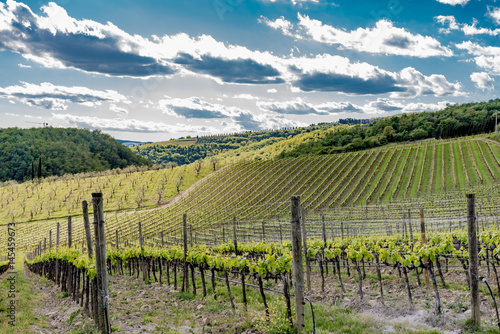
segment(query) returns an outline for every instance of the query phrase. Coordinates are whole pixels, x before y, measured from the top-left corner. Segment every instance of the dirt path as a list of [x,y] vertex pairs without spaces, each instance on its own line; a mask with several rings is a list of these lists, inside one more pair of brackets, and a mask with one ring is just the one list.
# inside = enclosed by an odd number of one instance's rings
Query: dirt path
[[24,265],[24,275],[33,286],[33,289],[41,293],[42,299],[37,305],[33,305],[35,314],[42,317],[47,322],[48,326],[42,327],[35,325],[31,326],[32,333],[52,333],[56,334],[63,333],[68,333],[71,329],[80,330],[85,333],[90,332],[95,328],[89,318],[82,315],[81,307],[70,300],[70,298],[63,298],[59,288],[54,283],[31,272]]
[[[347,321],[355,320],[365,322],[371,326],[367,332],[374,333],[434,333],[457,334],[463,333],[463,325],[470,316],[468,292],[466,288],[439,289],[442,314],[436,315],[434,311],[435,301],[434,291],[423,284],[418,287],[412,276],[412,292],[415,311],[410,311],[405,282],[393,268],[383,268],[382,275],[393,279],[383,279],[385,306],[381,304],[378,281],[371,273],[363,281],[364,301],[360,300],[355,275],[344,277],[344,283],[347,293],[342,296],[337,279],[332,279],[332,273],[327,277],[325,291],[306,292],[306,296],[311,300],[318,314],[320,321],[336,321],[345,314],[351,314]],[[234,313],[229,303],[220,295],[216,300],[211,293],[205,298],[201,297],[199,289],[197,296],[182,294],[171,285],[155,283],[147,284],[134,276],[109,275],[110,316],[113,333],[260,333],[254,329],[255,313],[242,311],[240,303]],[[88,333],[94,328],[91,319],[83,315],[81,308],[67,297],[63,298],[58,287],[53,283],[37,276],[25,270],[25,275],[34,286],[35,290],[43,295],[41,302],[35,307],[35,312],[47,321],[47,327],[30,326],[34,333],[67,333],[72,329],[80,333]],[[491,326],[496,323],[490,299],[486,296],[481,296],[482,324]],[[465,277],[461,271],[450,270],[445,276],[448,283],[465,285]],[[313,287],[321,287],[320,273],[315,271],[312,278]],[[259,305],[257,291],[249,292],[249,296],[253,293],[252,306]],[[349,328],[349,323],[340,323],[338,328]],[[281,291],[283,287],[279,284],[273,288]],[[182,285],[179,276],[178,289]],[[328,307],[328,312],[320,312]],[[223,289],[220,282],[217,287]],[[338,306],[332,309],[334,302]]]

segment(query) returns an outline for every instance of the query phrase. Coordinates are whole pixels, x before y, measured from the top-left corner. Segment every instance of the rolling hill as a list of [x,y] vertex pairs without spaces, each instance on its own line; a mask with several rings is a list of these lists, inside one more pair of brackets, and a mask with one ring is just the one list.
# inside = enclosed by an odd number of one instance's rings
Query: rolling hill
[[[175,175],[167,173],[181,173],[182,167],[166,170],[136,172],[126,176],[115,177],[101,176],[95,182],[101,184],[109,182],[102,190],[105,198],[105,208],[111,212],[107,213],[107,232],[112,233],[119,229],[122,239],[134,238],[137,233],[137,222],[142,221],[144,233],[150,237],[162,231],[167,235],[178,235],[183,213],[188,213],[189,222],[198,233],[222,226],[236,216],[238,220],[257,221],[264,219],[286,219],[289,208],[289,197],[299,193],[304,208],[310,212],[327,209],[351,208],[409,201],[431,201],[448,195],[461,197],[465,190],[483,191],[498,195],[496,187],[500,173],[500,144],[486,135],[455,139],[439,140],[432,139],[410,144],[402,144],[367,150],[329,155],[254,161],[244,161],[228,165],[213,172],[210,164],[205,164],[197,178],[191,180],[190,184],[200,180],[185,193],[175,198],[169,196],[170,204],[154,209],[116,212],[116,207],[123,198],[112,194],[113,182],[141,182],[154,185],[163,175],[167,175],[166,189],[174,187]],[[18,225],[28,238],[36,239],[48,235],[49,229],[55,230],[55,222],[62,222],[63,232],[66,218],[56,220]],[[77,236],[82,236],[82,219],[75,217],[73,225]],[[64,180],[51,186],[63,190]],[[79,198],[90,200],[90,189]],[[195,175],[194,163],[187,168],[194,168],[184,175]],[[34,233],[33,226],[39,226]],[[153,189],[148,188],[149,195]]]
[[39,175],[45,178],[53,176],[57,176],[95,171],[101,171],[118,168],[124,168],[131,165],[152,165],[146,159],[135,154],[128,148],[118,143],[110,136],[99,131],[93,131],[71,128],[60,128],[45,127],[41,128],[22,129],[14,128],[0,129],[0,182],[12,180],[23,182]]

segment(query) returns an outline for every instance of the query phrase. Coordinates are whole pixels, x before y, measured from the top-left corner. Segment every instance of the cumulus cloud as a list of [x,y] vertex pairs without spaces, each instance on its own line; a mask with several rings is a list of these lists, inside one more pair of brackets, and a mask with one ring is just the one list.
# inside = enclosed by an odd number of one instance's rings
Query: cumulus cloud
[[273,112],[281,114],[296,115],[336,115],[340,113],[354,113],[377,114],[382,114],[398,112],[407,112],[428,111],[443,110],[450,102],[448,101],[442,101],[435,103],[424,103],[420,102],[404,103],[398,100],[386,98],[378,98],[363,105],[357,105],[347,101],[333,102],[329,102],[317,104],[310,103],[303,101],[300,97],[293,100],[277,102],[258,102],[257,104],[260,109],[267,112]]
[[137,35],[131,35],[109,22],[105,25],[91,20],[78,20],[70,17],[63,8],[52,2],[41,8],[44,15],[35,15],[27,5],[10,0],[6,4],[0,3],[0,50],[9,50],[20,54],[25,58],[51,68],[71,68],[83,71],[113,76],[143,77],[172,75],[184,68],[192,72],[210,76],[223,82],[234,83],[281,83],[279,71],[268,62],[274,60],[270,53],[251,51],[244,47],[225,44],[214,40],[211,36],[203,35],[197,38],[192,38],[186,34],[168,35],[162,37],[154,36],[150,39]]
[[361,107],[364,112],[370,114],[383,114],[393,112],[401,112],[405,113],[427,111],[434,111],[441,110],[447,107],[451,103],[448,101],[440,101],[436,103],[426,103],[418,102],[406,103],[406,104],[399,101],[385,98],[378,98],[377,100],[369,102]]
[[181,64],[191,71],[197,73],[206,74],[210,76],[218,78],[224,82],[229,83],[252,84],[284,83],[280,76],[280,72],[275,68],[268,64],[262,64],[252,59],[225,59],[208,55],[202,55],[197,58],[189,54],[183,53],[177,56],[174,60],[176,64]]
[[474,59],[473,59],[477,66],[488,72],[489,74],[494,75],[500,75],[500,47],[496,47],[490,46],[484,47],[476,43],[469,41],[467,41],[456,45],[457,48],[465,50],[470,54],[475,55]]
[[301,38],[300,35],[294,35],[294,33],[292,33],[293,25],[290,21],[286,20],[283,16],[273,21],[263,16],[261,16],[258,20],[259,23],[262,23],[272,28],[273,29],[281,31],[283,35],[290,36],[294,36],[299,39]]
[[478,20],[474,18],[471,25],[464,23],[457,23],[455,16],[447,16],[441,15],[435,17],[436,22],[444,26],[444,28],[440,28],[439,32],[443,33],[448,34],[452,31],[462,31],[466,35],[479,35],[483,34],[485,35],[496,36],[500,35],[500,29],[493,29],[478,27]]
[[471,0],[436,0],[439,2],[444,4],[453,5],[451,6],[461,5],[463,6],[469,2]]
[[[406,96],[418,94],[457,95],[449,90],[459,86],[447,82],[444,78],[438,84],[435,76],[422,76],[419,83],[436,89],[432,90],[416,88],[399,73],[391,72],[366,63],[354,63],[345,57],[324,55],[297,58],[292,55],[279,57],[269,52],[254,51],[242,46],[220,42],[208,35],[193,37],[183,33],[170,36],[153,36],[149,39],[138,35],[130,35],[111,23],[103,24],[90,20],[71,18],[63,8],[54,3],[43,6],[41,15],[34,14],[27,5],[10,0],[6,4],[0,3],[0,50],[8,50],[19,53],[25,58],[51,68],[71,68],[83,71],[114,76],[142,77],[187,74],[209,77],[222,84],[234,84],[257,85],[287,83],[295,90],[308,91],[331,91],[349,94],[371,94],[400,93]],[[449,56],[453,53],[433,38],[413,34],[401,28],[394,27],[391,22],[382,19],[375,27],[347,32],[319,23],[319,31],[324,30],[325,42],[338,43],[343,47],[377,53],[397,54],[427,57],[435,55]],[[306,16],[299,16],[305,32],[308,25],[311,29],[318,21],[311,20]],[[63,108],[63,104],[52,101],[42,104],[51,108]],[[216,117],[216,113],[201,114],[193,110],[191,116]],[[277,25],[283,29],[288,24],[284,20]],[[338,37],[333,36],[332,32],[338,33]],[[371,46],[368,40],[375,41]],[[317,32],[311,31],[313,37]]]
[[174,68],[143,52],[144,46],[148,41],[138,36],[131,36],[110,23],[105,25],[89,20],[78,20],[71,18],[63,8],[52,2],[41,8],[45,16],[35,15],[27,5],[10,0],[5,4],[0,4],[0,50],[10,50],[20,54],[25,58],[36,62],[50,68],[72,68],[84,71],[110,75],[144,77],[157,74],[166,75],[174,73]]
[[493,19],[493,20],[496,24],[500,25],[500,7],[488,7],[488,13],[487,15]]
[[301,122],[288,119],[281,115],[263,114],[257,115],[249,111],[242,111],[240,114],[232,118],[234,124],[238,129],[238,131],[250,130],[251,131],[278,129],[286,127],[295,127],[308,125]]
[[330,91],[361,95],[369,95],[390,93],[392,97],[414,97],[422,95],[431,95],[440,96],[449,95],[458,96],[463,95],[460,83],[449,83],[443,75],[432,74],[428,77],[411,67],[405,68],[399,72],[390,72],[364,62],[353,63],[346,57],[327,55],[320,55],[314,58],[296,58],[288,62],[294,77],[292,81],[294,86],[303,91]]
[[433,37],[417,34],[413,34],[402,28],[395,27],[392,22],[385,19],[378,21],[373,28],[359,28],[355,30],[348,31],[325,24],[321,21],[309,18],[309,16],[298,13],[298,28],[292,33],[293,24],[281,17],[273,21],[266,18],[261,18],[260,22],[265,24],[274,29],[281,30],[284,35],[293,36],[298,39],[303,38],[309,38],[317,42],[334,45],[338,45],[342,49],[352,49],[357,51],[373,53],[418,57],[424,58],[436,56],[444,56],[449,57],[454,54],[449,48],[442,46],[440,42]]
[[223,121],[225,127],[237,131],[275,129],[285,127],[289,127],[302,125],[302,123],[287,119],[279,115],[267,114],[256,114],[248,110],[242,109],[235,107],[211,103],[203,100],[198,97],[192,97],[184,99],[180,98],[173,98],[167,97],[159,101],[159,108],[166,114],[179,117],[201,119],[219,119],[217,118],[228,119]]
[[360,107],[348,102],[330,102],[319,104],[313,104],[305,102],[299,97],[290,101],[282,101],[278,102],[274,101],[267,102],[261,101],[257,102],[257,106],[264,111],[273,112],[281,114],[306,115],[330,115],[345,112],[361,112]]
[[233,98],[239,99],[252,100],[258,100],[259,98],[259,97],[251,95],[252,94],[243,93],[242,94],[238,94],[233,96]]
[[327,115],[328,113],[318,111],[314,106],[304,101],[299,97],[294,100],[290,101],[276,102],[267,102],[261,101],[257,102],[257,105],[261,110],[274,112],[282,114],[304,115],[313,114]]
[[163,111],[163,113],[173,116],[188,118],[208,119],[221,118],[226,118],[237,115],[242,111],[235,107],[228,107],[224,105],[207,102],[197,97],[192,97],[184,99],[182,98],[173,98],[166,96],[166,98],[159,101],[159,109]]
[[116,112],[118,114],[128,114],[128,110],[124,108],[120,107],[115,104],[111,104],[109,108],[112,111]]
[[0,97],[6,98],[19,101],[30,106],[36,106],[47,109],[58,110],[63,110],[67,109],[69,103],[75,103],[90,107],[94,107],[100,105],[104,102],[117,103],[117,102],[126,103],[131,103],[126,97],[113,90],[100,91],[78,86],[71,87],[63,86],[57,86],[47,82],[39,84],[34,84],[23,82],[22,85],[10,86],[3,88],[0,87]]
[[57,114],[53,113],[51,117],[55,120],[65,121],[71,125],[78,127],[89,129],[97,129],[111,131],[138,132],[154,133],[158,132],[175,133],[181,133],[185,132],[194,133],[213,133],[217,131],[214,127],[200,126],[195,126],[183,124],[177,124],[173,125],[155,121],[155,122],[144,121],[135,119],[125,119],[121,118],[109,119],[90,116],[80,116],[68,114]]
[[475,72],[470,75],[471,80],[474,82],[476,87],[483,90],[493,90],[494,88],[494,84],[495,80],[488,75],[488,73],[482,72]]
[[422,73],[411,67],[407,67],[398,73],[398,79],[401,83],[401,84],[406,86],[406,90],[392,93],[390,97],[397,97],[401,98],[408,97],[408,98],[426,95],[443,96],[462,96],[467,95],[461,91],[462,85],[459,83],[452,83],[448,82],[444,75],[434,74],[427,76],[423,75]]

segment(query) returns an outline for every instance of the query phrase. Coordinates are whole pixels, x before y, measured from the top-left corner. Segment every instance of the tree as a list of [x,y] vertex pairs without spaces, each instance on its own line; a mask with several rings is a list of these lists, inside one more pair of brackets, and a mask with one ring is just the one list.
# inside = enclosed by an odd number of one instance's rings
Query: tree
[[42,177],[42,160],[41,155],[39,158],[38,169],[37,173],[38,179],[39,181]]
[[196,160],[195,163],[195,168],[197,175],[198,177],[202,166],[202,161],[200,160]]
[[218,162],[219,161],[215,158],[213,158],[210,160],[213,168],[213,172],[214,171],[216,170],[216,166]]

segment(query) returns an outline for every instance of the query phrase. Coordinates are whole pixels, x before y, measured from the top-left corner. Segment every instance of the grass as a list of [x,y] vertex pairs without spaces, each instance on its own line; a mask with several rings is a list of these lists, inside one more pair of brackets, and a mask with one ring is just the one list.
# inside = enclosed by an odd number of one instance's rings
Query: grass
[[[41,300],[42,296],[40,292],[33,289],[33,287],[23,274],[23,262],[24,254],[17,254],[15,265],[13,273],[8,275],[6,279],[0,281],[0,315],[1,319],[0,324],[0,333],[12,334],[23,333],[27,333],[31,332],[30,326],[35,325],[40,327],[49,328],[45,319],[40,317],[34,313],[33,306],[38,304]],[[7,312],[7,308],[11,301],[15,301],[15,321],[13,326],[8,323]],[[14,277],[15,277],[15,297],[10,299],[8,295],[10,288],[10,282],[7,278]]]

